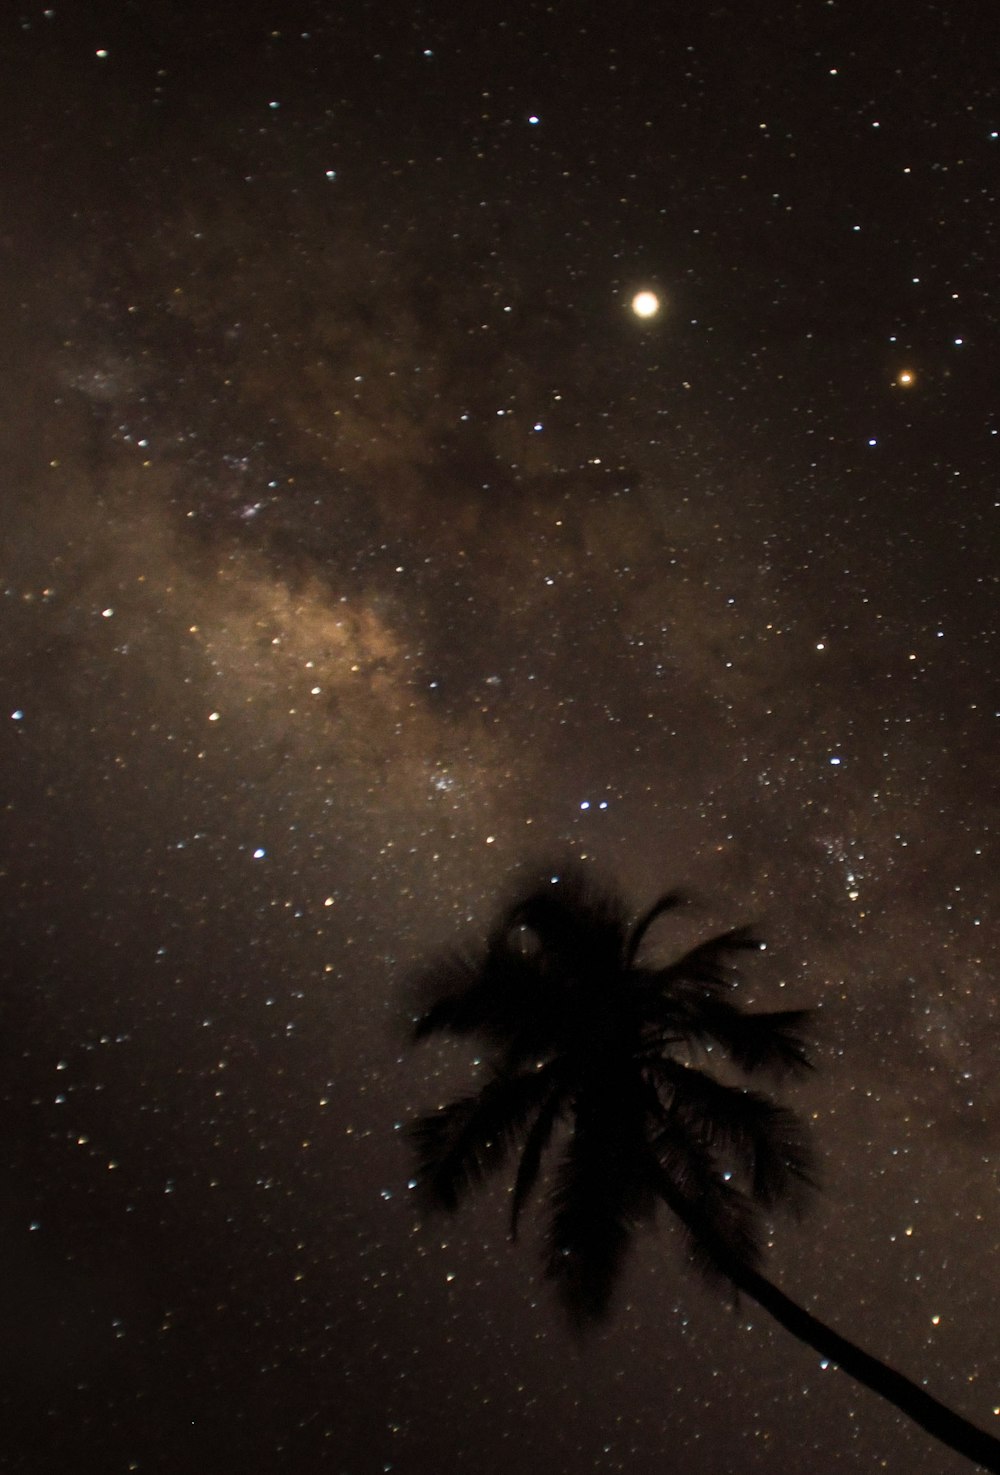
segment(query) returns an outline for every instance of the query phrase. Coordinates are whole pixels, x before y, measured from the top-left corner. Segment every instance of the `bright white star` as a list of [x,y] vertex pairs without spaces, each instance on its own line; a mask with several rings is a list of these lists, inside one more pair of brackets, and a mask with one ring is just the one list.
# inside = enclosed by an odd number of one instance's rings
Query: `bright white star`
[[633,298],[631,304],[632,310],[638,317],[649,318],[657,314],[660,308],[660,300],[654,292],[648,290],[644,290],[637,293]]

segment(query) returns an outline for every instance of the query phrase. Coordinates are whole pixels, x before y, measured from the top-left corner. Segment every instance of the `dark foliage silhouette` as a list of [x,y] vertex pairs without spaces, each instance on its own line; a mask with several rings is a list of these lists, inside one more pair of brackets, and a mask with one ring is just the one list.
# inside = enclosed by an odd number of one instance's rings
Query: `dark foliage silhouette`
[[650,930],[682,900],[665,894],[634,923],[614,890],[594,887],[573,867],[523,890],[503,912],[481,951],[444,958],[418,980],[427,1005],[414,1022],[416,1040],[437,1033],[476,1037],[488,1047],[488,1074],[478,1090],[416,1120],[411,1126],[418,1162],[416,1185],[425,1208],[457,1209],[471,1189],[517,1154],[509,1220],[512,1239],[550,1154],[544,1269],[566,1311],[579,1331],[607,1316],[632,1233],[664,1204],[682,1226],[690,1257],[702,1272],[753,1298],[787,1330],[891,1403],[935,1437],[990,1471],[1000,1472],[1000,1443],[787,1298],[760,1270],[767,1213],[800,1206],[814,1181],[811,1157],[799,1117],[744,1080],[773,1081],[811,1068],[806,1043],[810,1011],[749,1012],[733,1001],[740,956],[763,946],[744,928],[713,937],[667,965],[647,959]]

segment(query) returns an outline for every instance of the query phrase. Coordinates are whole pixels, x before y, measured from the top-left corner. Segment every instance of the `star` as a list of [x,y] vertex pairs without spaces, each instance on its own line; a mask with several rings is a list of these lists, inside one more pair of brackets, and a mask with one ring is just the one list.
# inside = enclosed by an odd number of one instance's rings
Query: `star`
[[635,315],[641,318],[646,319],[656,316],[660,310],[661,304],[658,295],[651,290],[645,289],[636,293],[631,300],[631,308]]

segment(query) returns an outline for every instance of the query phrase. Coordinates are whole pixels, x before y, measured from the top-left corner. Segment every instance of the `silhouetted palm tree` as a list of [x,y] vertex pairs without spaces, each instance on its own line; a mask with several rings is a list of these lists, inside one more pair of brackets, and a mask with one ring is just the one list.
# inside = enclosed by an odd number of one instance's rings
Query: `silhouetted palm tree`
[[440,1032],[481,1037],[491,1050],[490,1073],[479,1090],[416,1120],[412,1127],[419,1163],[416,1183],[426,1205],[453,1210],[486,1175],[502,1167],[512,1149],[520,1153],[511,1198],[510,1230],[513,1239],[550,1145],[557,1149],[548,1204],[546,1271],[569,1315],[580,1329],[606,1315],[632,1231],[664,1203],[683,1227],[691,1256],[701,1269],[755,1299],[786,1329],[891,1403],[944,1443],[991,1471],[1000,1472],[1000,1442],[950,1410],[908,1379],[851,1343],[795,1303],[760,1272],[764,1212],[799,1203],[812,1182],[811,1158],[797,1115],[739,1082],[742,1076],[778,1077],[810,1068],[804,1035],[810,1011],[748,1012],[732,1001],[738,955],[763,946],[744,928],[717,935],[664,967],[643,960],[650,927],[681,900],[665,894],[633,925],[619,896],[590,886],[573,868],[524,890],[502,916],[479,954],[446,958],[420,980],[433,1001],[415,1021],[415,1039]]

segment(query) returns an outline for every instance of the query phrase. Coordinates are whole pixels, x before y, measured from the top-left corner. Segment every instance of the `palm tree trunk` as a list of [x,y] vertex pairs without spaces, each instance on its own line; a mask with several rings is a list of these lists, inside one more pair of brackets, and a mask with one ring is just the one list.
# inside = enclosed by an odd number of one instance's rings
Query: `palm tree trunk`
[[724,1268],[728,1277],[737,1287],[761,1306],[782,1326],[794,1336],[836,1364],[860,1383],[890,1402],[939,1441],[995,1475],[1000,1475],[1000,1441],[951,1410],[909,1379],[849,1341],[796,1303],[760,1273],[730,1261]]

